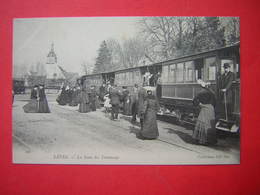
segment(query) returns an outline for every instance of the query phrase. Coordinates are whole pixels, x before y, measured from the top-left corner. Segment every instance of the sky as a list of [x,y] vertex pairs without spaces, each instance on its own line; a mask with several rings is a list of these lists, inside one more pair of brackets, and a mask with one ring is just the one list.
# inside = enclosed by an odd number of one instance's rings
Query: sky
[[29,67],[39,62],[46,63],[47,55],[50,50],[52,42],[54,45],[54,50],[57,56],[58,61],[58,65],[62,66],[64,69],[70,72],[77,72],[82,75],[82,70],[81,65],[84,61],[93,65],[97,56],[97,51],[99,48],[102,41],[112,38],[116,39],[119,41],[132,37],[138,33],[136,22],[139,18],[135,17],[87,17],[85,18],[46,18],[14,19],[14,28],[13,57],[14,65],[19,67],[24,64]]

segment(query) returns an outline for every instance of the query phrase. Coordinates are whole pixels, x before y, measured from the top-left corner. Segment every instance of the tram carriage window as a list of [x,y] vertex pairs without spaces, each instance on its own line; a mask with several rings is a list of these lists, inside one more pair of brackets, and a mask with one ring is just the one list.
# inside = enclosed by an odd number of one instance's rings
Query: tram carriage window
[[184,63],[179,63],[177,64],[176,75],[176,82],[183,82],[184,78]]
[[187,61],[189,62],[185,62],[185,81],[193,81],[194,79],[193,80],[194,76],[193,78],[194,66],[194,62],[192,61]]
[[170,66],[163,66],[162,69],[162,82],[167,83],[168,81],[169,67]]
[[126,73],[122,73],[122,84],[125,85],[126,81]]
[[200,59],[196,59],[194,62],[195,70],[195,81],[199,80],[197,79],[201,79],[203,80],[204,78],[203,73],[202,75],[204,69],[203,68],[203,58],[198,58]]
[[210,58],[206,58],[205,61],[205,77],[206,75],[205,79],[208,80],[215,80],[216,78],[216,57],[208,57]]
[[121,77],[120,82],[122,86],[124,83],[124,73],[119,74],[121,75]]
[[175,82],[176,72],[176,64],[173,64],[169,66],[169,70],[168,81],[171,82]]
[[239,79],[240,77],[240,68],[239,64],[236,64],[235,68],[236,70],[236,78]]
[[124,82],[125,80],[125,84],[126,86],[129,82],[129,72],[126,72],[125,75],[125,79]]
[[122,83],[122,74],[120,73],[117,75],[119,76],[119,80],[118,84],[121,85]]

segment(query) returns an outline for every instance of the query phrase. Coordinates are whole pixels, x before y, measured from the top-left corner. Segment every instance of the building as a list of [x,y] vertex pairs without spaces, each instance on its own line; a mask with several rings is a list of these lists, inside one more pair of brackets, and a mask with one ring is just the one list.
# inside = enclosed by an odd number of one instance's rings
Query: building
[[46,73],[47,79],[56,79],[60,78],[61,74],[60,75],[60,71],[57,64],[57,57],[55,52],[54,51],[54,45],[52,42],[51,47],[51,49],[48,54],[47,56],[46,69]]

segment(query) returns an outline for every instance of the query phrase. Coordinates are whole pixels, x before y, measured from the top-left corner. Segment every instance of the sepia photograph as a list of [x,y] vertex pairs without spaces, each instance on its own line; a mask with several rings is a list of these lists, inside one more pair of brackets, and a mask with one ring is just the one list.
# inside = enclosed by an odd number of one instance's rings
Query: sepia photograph
[[153,17],[108,17],[18,18],[13,20],[13,79],[12,94],[12,141],[13,163],[24,164],[63,164],[168,165],[191,165],[240,164],[240,17],[203,17],[155,16]]

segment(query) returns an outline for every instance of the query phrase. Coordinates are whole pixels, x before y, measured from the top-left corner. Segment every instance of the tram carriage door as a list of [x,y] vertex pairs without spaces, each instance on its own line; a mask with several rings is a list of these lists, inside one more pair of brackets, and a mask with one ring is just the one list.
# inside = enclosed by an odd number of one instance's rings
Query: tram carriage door
[[194,62],[195,66],[195,80],[197,81],[198,79],[202,79],[203,81],[203,60],[201,57],[200,59],[196,59]]

